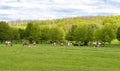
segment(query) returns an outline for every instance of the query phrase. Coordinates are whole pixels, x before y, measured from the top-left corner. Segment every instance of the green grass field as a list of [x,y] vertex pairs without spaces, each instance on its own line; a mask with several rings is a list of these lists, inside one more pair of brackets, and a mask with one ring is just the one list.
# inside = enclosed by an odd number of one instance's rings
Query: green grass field
[[37,45],[37,47],[36,48],[32,46],[30,47],[24,47],[21,45],[15,45],[11,47],[7,46],[1,44],[0,47],[0,71],[120,71],[120,49],[119,45],[108,46],[99,48],[95,48],[91,46],[89,47],[62,47],[62,48],[59,46],[52,47],[51,45]]

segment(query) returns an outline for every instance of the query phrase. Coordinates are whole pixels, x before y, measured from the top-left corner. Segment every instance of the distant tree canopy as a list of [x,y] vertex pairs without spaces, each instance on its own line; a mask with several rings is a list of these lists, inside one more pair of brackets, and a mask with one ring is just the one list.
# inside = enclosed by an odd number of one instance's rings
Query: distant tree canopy
[[10,39],[9,38],[9,29],[10,29],[9,25],[5,22],[1,21],[0,24],[0,40],[2,41]]
[[10,41],[15,40],[20,40],[20,34],[18,29],[14,28],[10,28],[9,33],[9,40],[12,40]]
[[40,36],[40,32],[39,27],[38,25],[32,23],[28,23],[26,28],[25,31],[24,35],[25,39],[29,40],[31,42],[35,41],[39,41]]
[[66,33],[66,40],[73,41],[75,40],[75,37],[76,33],[75,32],[77,28],[77,25],[72,25],[72,27],[68,33]]
[[1,23],[0,21],[0,41],[3,42],[1,41],[12,40],[10,41],[15,40],[19,40],[20,39],[20,35],[18,31],[19,30],[15,28],[11,28],[8,24],[8,23],[2,21]]
[[116,32],[117,36],[117,38],[120,42],[120,26],[117,30],[117,34]]
[[106,42],[111,43],[112,40],[115,39],[116,34],[115,33],[112,25],[108,23],[106,24],[103,26],[101,26],[103,27],[96,30],[96,35],[95,36],[97,41],[100,41],[105,43]]
[[58,28],[51,28],[50,30],[49,37],[50,35],[50,40],[59,41],[64,39],[64,33],[62,29]]
[[0,24],[0,41],[11,40],[20,40],[24,39],[28,40],[32,43],[33,41],[42,42],[55,41],[59,41],[59,42],[64,40],[71,41],[80,42],[86,44],[84,45],[88,45],[88,41],[89,42],[97,41],[106,43],[111,43],[112,40],[117,38],[120,42],[120,16],[114,16],[110,17],[86,17],[78,18],[80,17],[72,18],[59,19],[53,20],[46,20],[38,22],[31,22],[26,25],[27,24],[21,25],[27,28],[16,28],[14,24],[14,29],[11,25],[10,27],[6,22],[1,21]]

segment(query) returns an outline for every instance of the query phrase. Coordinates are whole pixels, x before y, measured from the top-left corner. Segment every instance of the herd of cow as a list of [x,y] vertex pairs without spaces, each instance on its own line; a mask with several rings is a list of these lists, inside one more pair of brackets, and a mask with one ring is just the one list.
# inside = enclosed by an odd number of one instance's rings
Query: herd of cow
[[[79,44],[70,42],[68,42],[67,41],[67,46],[85,46],[83,44]],[[101,43],[97,42],[93,42],[93,46],[96,48],[99,48],[101,45]],[[5,41],[5,45],[8,46],[13,46],[12,42],[10,41]],[[28,46],[29,48],[30,44],[28,41],[25,41],[21,44],[24,46]],[[53,46],[56,46],[58,44],[54,41],[52,41],[49,43]],[[60,45],[61,46],[65,46],[66,44],[66,43],[61,42]],[[36,46],[36,42],[33,42],[33,45]]]
[[[13,46],[13,43],[10,41],[5,41],[5,45],[8,46]],[[30,43],[27,41],[25,41],[21,44],[24,46],[30,46]],[[36,42],[33,42],[33,45],[36,46]]]

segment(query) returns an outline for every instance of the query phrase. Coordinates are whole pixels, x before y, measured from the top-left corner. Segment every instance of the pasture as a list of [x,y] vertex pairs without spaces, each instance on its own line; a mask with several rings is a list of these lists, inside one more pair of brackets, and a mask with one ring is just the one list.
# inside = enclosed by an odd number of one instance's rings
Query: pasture
[[34,48],[31,44],[31,47],[21,46],[23,45],[18,44],[11,47],[10,46],[6,46],[2,44],[0,44],[0,71],[120,71],[120,49],[119,45],[110,45],[103,47],[99,48],[95,48],[92,46],[74,47],[63,46],[65,47],[58,46],[54,46],[54,47],[50,45],[46,44],[40,44],[35,47]]

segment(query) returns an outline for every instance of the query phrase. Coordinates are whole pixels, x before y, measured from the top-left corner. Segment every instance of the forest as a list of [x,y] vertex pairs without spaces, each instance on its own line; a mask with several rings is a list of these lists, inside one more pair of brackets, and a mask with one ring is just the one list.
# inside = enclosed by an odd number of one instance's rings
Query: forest
[[49,43],[50,41],[63,42],[67,42],[69,41],[75,43],[81,43],[85,45],[87,45],[92,42],[102,42],[104,44],[112,44],[110,43],[114,40],[120,41],[120,16],[85,16],[83,17],[76,17],[70,18],[56,19],[50,20],[32,21],[33,22],[29,21],[28,20],[27,24],[9,24],[9,23],[4,21],[0,21],[0,39],[1,43],[2,43],[7,40],[11,41],[16,43],[21,42],[25,40],[27,40],[31,43],[35,41],[38,43]]

